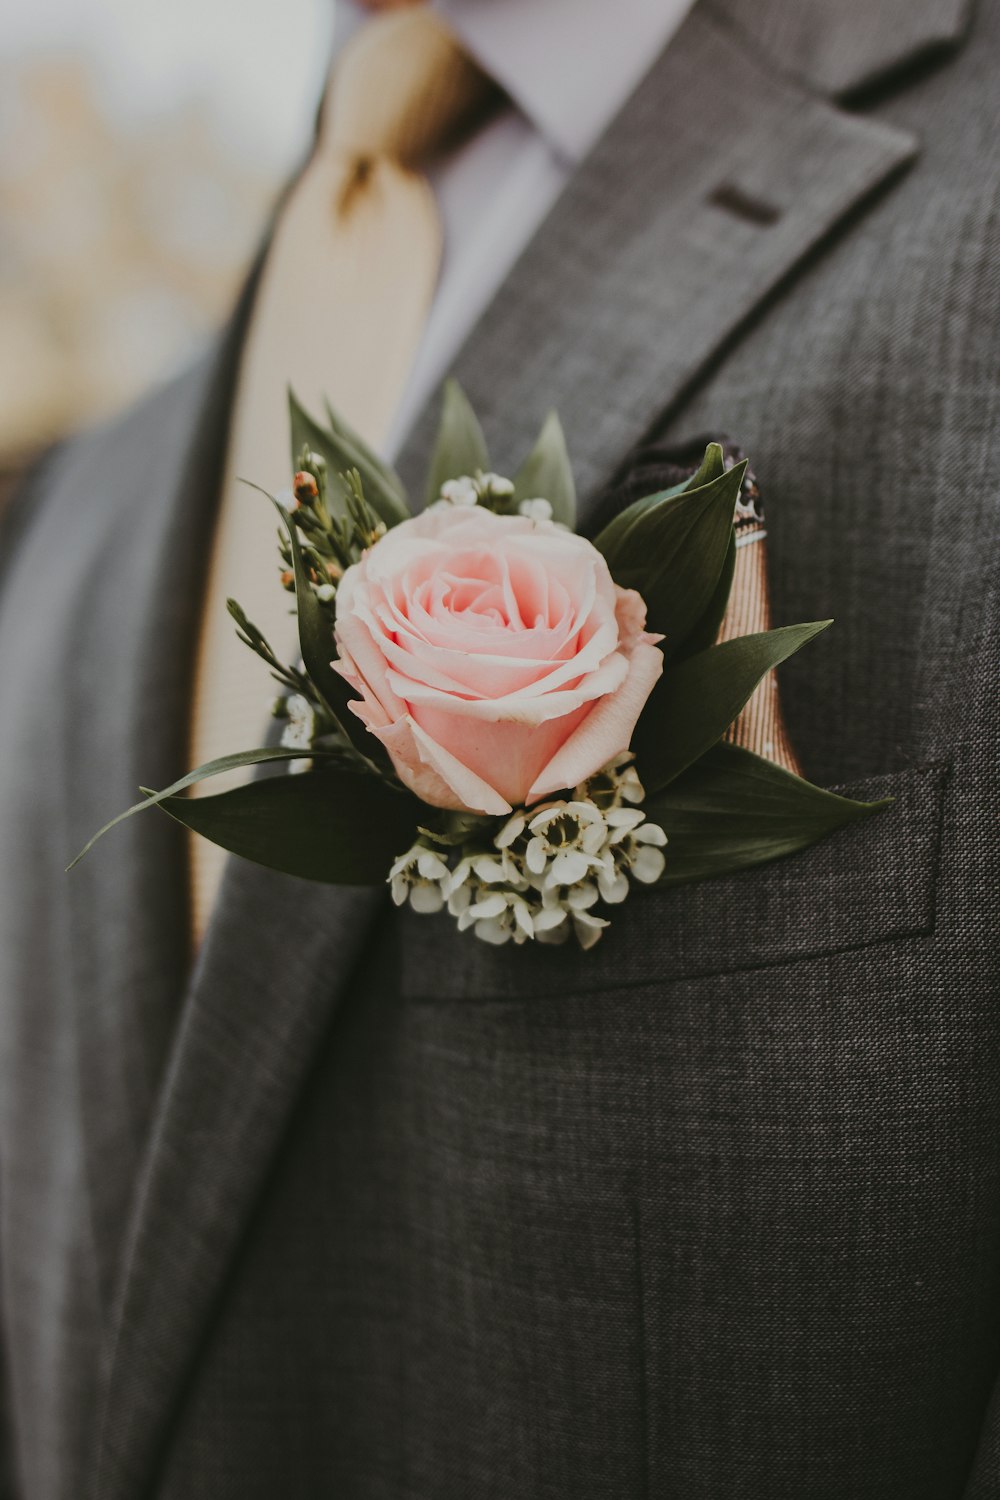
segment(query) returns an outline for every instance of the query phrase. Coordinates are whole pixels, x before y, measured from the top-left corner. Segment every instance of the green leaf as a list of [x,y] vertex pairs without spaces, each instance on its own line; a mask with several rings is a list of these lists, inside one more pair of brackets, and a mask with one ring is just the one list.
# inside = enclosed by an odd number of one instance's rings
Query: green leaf
[[514,503],[533,498],[545,498],[551,503],[554,520],[573,528],[576,521],[576,491],[564,434],[558,415],[553,410],[547,417],[536,444],[515,477]]
[[289,388],[288,394],[291,434],[292,465],[297,466],[300,450],[305,445],[325,459],[328,472],[328,501],[332,513],[342,518],[346,515],[346,492],[338,476],[354,467],[361,473],[366,498],[373,511],[390,527],[410,516],[400,480],[364,445],[338,420],[338,430],[324,427],[308,414]]
[[345,446],[356,452],[360,460],[355,460],[354,465],[364,474],[366,464],[378,472],[388,487],[393,490],[409,514],[408,500],[403,481],[394,468],[382,459],[360,434],[355,431],[327,400],[325,409],[331,431]]
[[719,442],[710,442],[707,446],[700,466],[686,483],[685,488],[689,490],[696,489],[720,477],[726,471],[724,448]]
[[109,821],[92,837],[67,868],[68,873],[108,831],[137,813],[157,805],[196,783],[227,772],[266,763],[336,756],[338,752],[319,749],[306,753],[299,749],[267,747],[227,755],[203,764],[158,793],[147,792],[143,799]]
[[469,402],[455,379],[449,379],[444,385],[442,416],[431,461],[427,485],[427,504],[439,498],[442,485],[447,481],[466,475],[475,476],[476,470],[489,470],[489,457],[481,427]]
[[665,652],[670,656],[699,625],[716,595],[731,544],[735,506],[747,465],[744,461],[697,488],[661,499],[639,510],[630,506],[594,543],[604,554],[616,584],[639,591],[647,604],[647,628],[665,635]]
[[781,663],[830,625],[830,620],[787,627],[742,637],[713,646],[669,668],[654,689],[641,716],[631,745],[637,757],[639,773],[648,794],[660,790],[722,738],[766,673]]
[[793,854],[840,828],[888,807],[892,799],[871,803],[850,800],[820,788],[743,749],[724,742],[717,745],[668,786],[643,804],[648,817],[667,832],[666,868],[660,883],[673,886],[721,876]]
[[733,528],[719,580],[707,606],[672,658],[678,662],[715,644],[727,609],[734,577],[736,556],[736,534]]
[[702,463],[694,474],[674,485],[640,498],[622,511],[607,524],[595,545],[607,555],[607,549],[617,545],[637,519],[648,510],[661,502],[702,487],[721,476],[725,470],[724,450],[719,443],[710,443],[707,447]]
[[168,797],[159,802],[165,811],[189,829],[234,854],[280,872],[323,883],[359,885],[383,884],[395,859],[412,845],[421,814],[427,809],[409,794],[394,793],[375,776],[346,771],[316,770],[297,775],[261,780],[215,796],[202,798]]

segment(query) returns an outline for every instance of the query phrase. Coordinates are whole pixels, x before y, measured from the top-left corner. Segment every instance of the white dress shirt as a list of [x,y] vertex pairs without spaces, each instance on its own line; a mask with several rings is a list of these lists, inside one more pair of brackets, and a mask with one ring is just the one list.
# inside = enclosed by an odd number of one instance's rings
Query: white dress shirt
[[[430,0],[478,63],[503,87],[513,102],[430,173],[443,223],[444,251],[439,282],[418,352],[386,446],[389,458],[397,452],[413,421],[447,376],[459,348],[580,162],[608,126],[684,19],[694,0],[521,0]],[[335,53],[369,16],[355,0],[338,0],[335,25]]]

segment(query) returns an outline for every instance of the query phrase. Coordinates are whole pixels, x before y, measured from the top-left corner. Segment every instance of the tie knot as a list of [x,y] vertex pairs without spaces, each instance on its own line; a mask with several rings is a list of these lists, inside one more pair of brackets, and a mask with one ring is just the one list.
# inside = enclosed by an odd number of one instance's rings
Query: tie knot
[[385,155],[408,169],[418,169],[470,131],[501,94],[497,86],[468,55],[442,20],[423,4],[411,8],[387,12],[367,22],[343,50],[334,67],[321,130],[324,143],[359,159]]

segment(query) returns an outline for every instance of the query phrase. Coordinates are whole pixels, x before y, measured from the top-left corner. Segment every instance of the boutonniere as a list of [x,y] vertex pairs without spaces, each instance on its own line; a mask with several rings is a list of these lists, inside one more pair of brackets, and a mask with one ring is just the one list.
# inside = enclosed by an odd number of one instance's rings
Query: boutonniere
[[[425,913],[447,910],[460,927],[489,942],[595,943],[635,886],[674,885],[720,875],[791,853],[882,806],[841,798],[725,741],[723,737],[763,677],[831,623],[798,624],[716,644],[731,585],[735,552],[734,517],[747,465],[726,466],[721,446],[712,443],[691,479],[628,505],[592,541],[575,532],[575,486],[560,424],[553,414],[513,480],[492,473],[480,425],[458,386],[448,383],[423,511],[413,514],[400,480],[335,413],[321,426],[291,400],[294,488],[272,501],[282,522],[281,583],[295,596],[300,662],[286,666],[235,601],[228,602],[242,640],[265,661],[283,690],[272,711],[284,722],[280,743],[211,761],[114,819],[155,806],[227,850],[285,873],[334,884],[389,884],[394,901]],[[215,796],[185,799],[184,788],[224,771],[285,760],[302,774],[264,777]]]

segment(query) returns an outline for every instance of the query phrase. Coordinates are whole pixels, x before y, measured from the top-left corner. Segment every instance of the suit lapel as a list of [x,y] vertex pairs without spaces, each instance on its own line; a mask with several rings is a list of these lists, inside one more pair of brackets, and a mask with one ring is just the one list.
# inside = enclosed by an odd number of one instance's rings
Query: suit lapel
[[[61,598],[60,645],[67,655],[58,679],[65,685],[60,752],[65,795],[58,852],[63,865],[111,813],[136,799],[138,785],[168,783],[183,769],[193,632],[206,550],[206,526],[218,480],[235,358],[251,293],[251,285],[213,356],[128,416],[123,426],[81,441],[82,456],[64,475],[68,504],[52,508],[59,547],[73,551],[77,594]],[[64,881],[80,1100],[99,1296],[106,1313],[121,1252],[123,1223],[157,1098],[164,1055],[187,980],[187,923],[183,840],[161,819],[139,818],[122,827]]]
[[711,0],[713,11],[726,24],[736,28],[782,72],[806,79],[814,89],[834,99],[864,95],[908,66],[950,50],[963,39],[971,20],[972,0],[882,0],[870,6],[831,5],[828,0],[799,0],[792,6],[785,0]]
[[[592,157],[584,164],[464,349],[456,370],[484,418],[499,468],[526,452],[545,409],[560,407],[583,497],[590,498],[657,418],[678,403],[699,373],[811,249],[915,152],[912,139],[875,122],[850,119],[787,81],[767,75],[733,34],[696,9]],[[142,1492],[154,1466],[179,1389],[297,1095],[364,947],[381,895],[311,886],[232,861],[184,1010],[135,1204],[106,1407],[99,1488],[102,1500],[124,1500]],[[413,493],[419,493],[436,417],[430,408],[419,422],[401,461]]]
[[[165,1360],[172,1382],[195,1344],[212,1276],[226,1260],[246,1203],[237,1158],[253,1166],[244,1181],[251,1192],[299,1085],[382,894],[313,886],[233,859],[227,868],[213,918],[193,971],[190,966],[185,839],[167,819],[142,816],[117,829],[74,875],[70,888],[77,988],[88,1004],[78,1030],[89,1185],[102,1217],[116,1232],[97,1245],[104,1300],[113,1299],[98,1457],[109,1461],[107,1484],[131,1495],[164,1412],[164,1386],[143,1380],[147,1358]],[[186,768],[191,670],[208,555],[206,522],[217,504],[239,363],[263,254],[213,355],[180,383],[165,431],[162,396],[132,420],[127,456],[93,476],[109,496],[103,535],[85,527],[96,560],[113,554],[130,583],[125,609],[86,580],[86,640],[77,636],[69,649],[122,686],[113,716],[88,714],[85,682],[68,713],[66,850],[75,851],[112,810],[133,801],[138,784],[164,785]],[[143,1285],[168,1293],[155,1312],[147,1344]],[[170,1261],[183,1293],[173,1305],[164,1268]],[[119,1450],[138,1459],[135,1468],[115,1463]],[[116,1160],[112,1181],[101,1169],[111,1152]],[[119,1088],[122,1058],[128,1058],[128,1078]],[[65,679],[77,690],[78,680],[67,664]]]
[[[506,473],[526,454],[546,409],[559,406],[581,494],[594,495],[655,421],[667,417],[701,373],[796,266],[845,216],[915,155],[914,138],[880,123],[847,115],[784,77],[768,72],[754,50],[699,5],[568,187],[460,355],[455,372],[483,420],[495,467]],[[417,494],[434,436],[435,412],[424,413],[402,462],[403,476]]]

